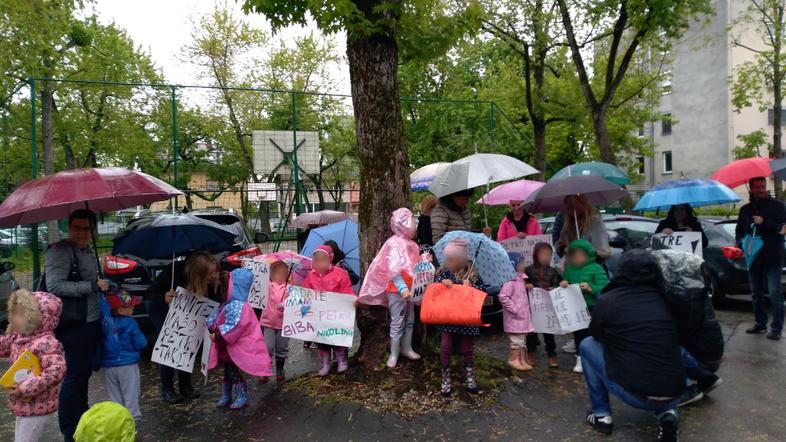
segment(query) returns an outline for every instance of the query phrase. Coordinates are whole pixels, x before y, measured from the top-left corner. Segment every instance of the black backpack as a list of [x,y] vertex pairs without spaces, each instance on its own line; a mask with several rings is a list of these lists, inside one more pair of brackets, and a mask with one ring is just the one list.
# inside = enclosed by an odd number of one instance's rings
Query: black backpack
[[[56,293],[52,293],[62,300],[62,309],[58,328],[65,328],[79,326],[85,323],[87,316],[87,296],[73,297],[61,297]],[[72,248],[72,258],[68,275],[66,280],[70,282],[76,282],[83,281],[79,267],[79,262],[75,253]],[[46,273],[42,273],[38,282],[36,289],[37,291],[48,292],[46,281]]]

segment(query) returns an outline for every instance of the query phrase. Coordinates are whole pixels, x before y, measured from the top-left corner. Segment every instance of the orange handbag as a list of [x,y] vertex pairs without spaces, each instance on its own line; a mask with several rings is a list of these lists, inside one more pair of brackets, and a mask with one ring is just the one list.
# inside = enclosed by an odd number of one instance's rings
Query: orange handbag
[[440,282],[429,284],[424,295],[420,312],[420,319],[423,324],[442,325],[489,326],[481,321],[481,312],[486,293],[466,285],[454,284],[449,288]]

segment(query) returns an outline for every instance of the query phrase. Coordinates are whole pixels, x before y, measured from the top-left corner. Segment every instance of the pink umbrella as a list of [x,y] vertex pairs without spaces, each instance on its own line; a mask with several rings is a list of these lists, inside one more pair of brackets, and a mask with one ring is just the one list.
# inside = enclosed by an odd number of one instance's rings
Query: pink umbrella
[[321,226],[338,222],[348,219],[357,222],[357,215],[349,213],[331,210],[323,210],[321,211],[304,213],[296,217],[290,226],[297,228],[306,228],[311,225]]
[[253,259],[265,260],[269,263],[280,261],[286,263],[290,270],[290,283],[294,285],[298,285],[302,284],[308,274],[311,270],[311,259],[301,255],[296,252],[290,250],[282,251],[260,255]]
[[546,183],[523,179],[497,186],[477,201],[477,204],[494,205],[507,205],[512,201],[524,201],[528,196],[542,187]]
[[731,188],[735,188],[748,182],[751,178],[760,177],[767,177],[773,174],[770,166],[771,158],[754,157],[735,161],[720,168],[712,175],[711,179],[722,183]]
[[27,182],[18,188],[0,204],[0,225],[8,226],[37,223],[67,218],[74,210],[88,208],[96,212],[108,212],[169,199],[183,193],[165,182],[146,174],[122,168],[95,168],[85,169],[69,170]]

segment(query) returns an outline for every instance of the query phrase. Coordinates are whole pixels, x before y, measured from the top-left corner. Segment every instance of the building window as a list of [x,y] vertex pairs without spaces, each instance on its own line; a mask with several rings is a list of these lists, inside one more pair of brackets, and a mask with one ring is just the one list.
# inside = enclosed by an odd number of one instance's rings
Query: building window
[[645,128],[644,124],[643,124],[639,126],[638,131],[638,137],[644,137],[645,133]]
[[664,151],[663,154],[663,174],[671,174],[673,170],[672,167],[672,152],[670,151]]
[[645,157],[643,156],[638,156],[637,159],[637,169],[639,174],[645,174]]
[[672,89],[673,77],[671,71],[667,71],[662,74],[662,79],[660,85],[662,89],[662,94],[665,95],[672,93]]
[[672,124],[671,115],[672,114],[668,113],[663,115],[662,122],[662,135],[670,135],[672,132]]

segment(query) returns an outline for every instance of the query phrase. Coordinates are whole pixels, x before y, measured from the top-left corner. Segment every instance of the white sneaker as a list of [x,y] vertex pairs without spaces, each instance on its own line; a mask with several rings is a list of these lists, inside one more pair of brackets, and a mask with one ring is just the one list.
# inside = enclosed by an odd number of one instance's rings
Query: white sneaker
[[571,340],[561,347],[562,351],[568,353],[576,353],[576,349],[575,344],[573,340]]
[[578,373],[583,373],[583,369],[581,361],[580,356],[577,356],[576,359],[576,364],[573,369],[573,372]]

